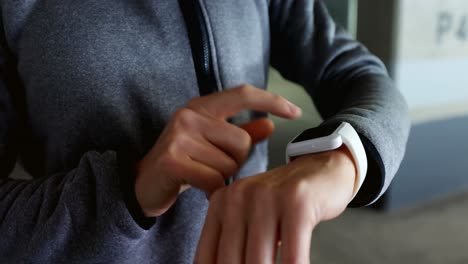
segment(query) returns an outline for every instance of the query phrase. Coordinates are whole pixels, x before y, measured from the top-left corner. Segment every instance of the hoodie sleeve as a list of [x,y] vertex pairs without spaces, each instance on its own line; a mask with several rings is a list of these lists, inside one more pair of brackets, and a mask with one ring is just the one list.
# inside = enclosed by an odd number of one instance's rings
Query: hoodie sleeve
[[351,124],[359,134],[365,148],[369,165],[364,184],[350,206],[354,207],[367,205],[376,201],[388,188],[398,169],[403,158],[410,127],[407,105],[401,94],[390,79],[383,63],[333,21],[322,0],[270,0],[271,64],[287,79],[303,86],[312,98],[325,123],[339,123],[345,121]]
[[[133,249],[127,245],[137,245],[136,241],[144,236],[147,229],[154,224],[155,219],[143,217],[133,192],[133,176],[132,159],[121,152],[111,150],[101,153],[91,151],[83,155],[77,167],[70,171],[46,176],[32,180],[15,180],[8,177],[16,161],[19,138],[19,120],[12,95],[15,86],[11,85],[12,73],[16,69],[13,56],[7,49],[4,37],[0,36],[0,59],[0,263],[59,263],[72,260],[78,263],[91,259],[107,263],[119,258],[119,254],[125,256],[131,253]],[[110,246],[117,255],[110,259],[102,254],[109,251]]]

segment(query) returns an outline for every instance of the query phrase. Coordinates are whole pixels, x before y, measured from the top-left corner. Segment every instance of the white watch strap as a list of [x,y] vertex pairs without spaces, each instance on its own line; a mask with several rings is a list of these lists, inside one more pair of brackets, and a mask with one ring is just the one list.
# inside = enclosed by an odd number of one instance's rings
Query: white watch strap
[[359,136],[353,127],[349,123],[343,122],[337,130],[337,132],[342,138],[343,144],[345,144],[350,151],[353,157],[355,164],[357,168],[357,172],[353,194],[351,201],[355,197],[362,185],[366,176],[368,164],[367,163],[367,158],[365,150],[361,140]]

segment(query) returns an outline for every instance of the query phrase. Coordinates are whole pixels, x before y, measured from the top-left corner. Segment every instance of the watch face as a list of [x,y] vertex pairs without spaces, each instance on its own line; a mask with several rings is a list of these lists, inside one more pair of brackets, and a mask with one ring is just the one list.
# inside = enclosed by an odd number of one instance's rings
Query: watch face
[[303,132],[292,141],[292,143],[295,143],[312,139],[328,136],[332,134],[340,125],[341,124],[336,124],[338,125],[325,125],[314,128],[308,129]]

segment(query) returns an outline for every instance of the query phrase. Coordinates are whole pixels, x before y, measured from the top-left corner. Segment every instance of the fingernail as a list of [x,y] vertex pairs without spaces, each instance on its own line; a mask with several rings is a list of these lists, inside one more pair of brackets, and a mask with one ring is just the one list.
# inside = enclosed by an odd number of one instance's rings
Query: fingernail
[[302,112],[301,108],[300,108],[292,103],[288,101],[289,111],[295,116],[299,116],[303,113]]

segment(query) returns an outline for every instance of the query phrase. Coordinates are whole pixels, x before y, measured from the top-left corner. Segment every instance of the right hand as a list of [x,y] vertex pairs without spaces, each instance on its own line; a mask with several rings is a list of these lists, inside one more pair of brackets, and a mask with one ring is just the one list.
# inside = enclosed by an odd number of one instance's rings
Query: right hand
[[297,118],[301,113],[300,109],[282,97],[248,85],[244,85],[237,88],[193,99],[184,107],[176,111],[153,147],[138,165],[135,186],[136,197],[145,215],[149,217],[159,216],[166,212],[176,200],[178,195],[190,186],[201,189],[209,196],[218,189],[224,187],[225,180],[236,174],[246,159],[252,145],[270,136],[274,129],[272,121],[266,118],[256,120],[239,127],[226,122],[226,118],[232,117],[243,110],[252,110],[270,113],[285,118]]

